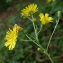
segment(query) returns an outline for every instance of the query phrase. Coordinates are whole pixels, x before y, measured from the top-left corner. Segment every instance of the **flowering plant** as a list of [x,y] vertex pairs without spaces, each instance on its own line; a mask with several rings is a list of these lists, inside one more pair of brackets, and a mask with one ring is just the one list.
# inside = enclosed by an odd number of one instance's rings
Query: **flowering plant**
[[[29,35],[29,34],[24,35],[29,39],[27,40],[26,38],[25,40],[23,39],[22,41],[30,41],[37,45],[38,46],[37,50],[42,53],[43,53],[48,56],[49,60],[50,58],[51,63],[54,63],[50,55],[50,53],[48,53],[48,48],[49,46],[53,35],[59,22],[60,17],[60,13],[62,12],[58,11],[58,21],[57,19],[56,24],[53,31],[49,40],[46,48],[43,47],[40,43],[39,39],[39,35],[42,30],[42,27],[47,24],[51,22],[52,23],[54,19],[51,17],[49,13],[41,13],[38,15],[39,19],[40,24],[41,23],[39,28],[35,23],[37,20],[38,19],[34,17],[34,15],[37,11],[38,13],[38,8],[36,4],[31,4],[26,7],[24,8],[26,9],[21,10],[21,13],[22,17],[26,18],[24,19],[28,18],[31,22],[33,24],[34,32],[34,37]],[[18,35],[18,32],[21,30],[23,30],[23,28],[19,26],[16,24],[15,24],[12,30],[10,28],[9,30],[6,34],[5,41],[6,39],[5,46],[9,48],[9,50],[13,50],[15,47]],[[32,37],[34,38],[31,38]]]

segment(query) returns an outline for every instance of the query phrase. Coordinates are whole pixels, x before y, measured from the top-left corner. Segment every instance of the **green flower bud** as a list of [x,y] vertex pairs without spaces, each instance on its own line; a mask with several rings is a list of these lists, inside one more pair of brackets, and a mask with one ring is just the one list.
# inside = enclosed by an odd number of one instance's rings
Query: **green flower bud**
[[36,49],[40,52],[42,52],[44,51],[40,48],[38,48]]
[[40,51],[40,48],[37,48],[38,51]]
[[59,19],[61,16],[61,11],[59,11],[57,13]]

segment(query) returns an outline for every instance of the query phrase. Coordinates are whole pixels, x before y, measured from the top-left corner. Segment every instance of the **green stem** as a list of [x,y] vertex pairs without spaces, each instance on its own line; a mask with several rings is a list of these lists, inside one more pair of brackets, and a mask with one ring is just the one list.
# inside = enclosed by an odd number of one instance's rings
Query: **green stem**
[[40,47],[38,44],[27,35],[26,35],[28,39],[34,43],[38,46]]
[[[35,33],[37,43],[33,40],[27,35],[26,35],[29,39],[30,40],[34,43],[41,48],[42,51],[45,51],[44,55],[45,53],[49,58],[51,62],[52,63],[53,63],[53,62],[50,56],[46,51],[40,44],[39,42],[38,35],[42,28],[42,24],[38,33],[37,30],[33,21],[32,20],[33,20],[33,16],[32,15],[32,19],[29,19],[32,21],[33,25]],[[52,37],[51,36],[51,38],[52,38]],[[49,47],[49,44],[48,45]]]
[[30,41],[32,40],[19,40],[22,41],[26,41],[24,42]]
[[[35,44],[37,45],[38,42],[39,43],[37,31],[37,27],[35,27],[35,25],[33,21],[33,16],[32,14],[32,18],[29,18],[28,16],[29,21],[30,19],[32,23],[34,28],[36,39],[37,43]],[[30,39],[30,37],[28,35],[27,37]],[[33,42],[35,43],[34,40]],[[41,47],[40,45],[39,47]]]
[[[46,50],[41,46],[40,42],[39,44],[38,34],[41,30],[42,28],[42,24],[38,33],[37,30],[37,26],[36,28],[34,22],[32,21],[35,33],[37,43],[42,50],[42,51]],[[32,19],[33,21],[33,16],[32,15]]]
[[54,63],[51,57],[50,58],[50,54],[48,54],[48,53],[45,49],[44,51],[44,55],[45,53],[48,57],[50,59],[51,63]]
[[28,39],[38,46],[39,47],[44,51],[44,49],[41,45],[37,43],[33,40],[27,35],[26,35]]
[[33,24],[34,29],[36,38],[37,40],[37,32],[36,34],[37,31],[35,25],[33,21],[33,16],[32,14],[32,19],[28,17],[28,18]]
[[[32,19],[28,18],[29,19],[32,21],[35,33],[36,39],[37,42],[36,42],[33,40],[27,35],[26,35],[28,38],[30,40],[34,43],[39,47],[40,47],[43,52],[45,51],[44,55],[45,54],[46,54],[50,60],[52,62],[50,63],[54,63],[53,62],[50,56],[47,52],[41,45],[39,42],[38,35],[42,28],[42,24],[38,33],[37,30],[33,21],[33,17],[32,15]],[[51,37],[48,44],[47,49],[48,49],[49,44],[52,38],[52,37]],[[53,36],[54,32],[53,32],[52,36]],[[55,31],[55,30],[54,29],[54,31]]]
[[51,40],[56,29],[59,22],[59,18],[56,22],[56,24],[52,33],[48,43],[46,51],[47,50],[48,52],[48,48],[50,44]]
[[53,61],[49,54],[47,54],[48,58],[50,59],[51,63],[53,63]]
[[[36,40],[39,44],[38,36],[37,29],[37,27],[35,27],[35,25],[33,21],[32,21],[34,29],[36,38]],[[33,14],[32,16],[32,20],[33,20]]]
[[26,35],[28,35],[35,40],[35,37],[34,37],[29,34]]
[[38,33],[38,35],[41,31],[42,29],[42,24],[41,23],[40,29]]

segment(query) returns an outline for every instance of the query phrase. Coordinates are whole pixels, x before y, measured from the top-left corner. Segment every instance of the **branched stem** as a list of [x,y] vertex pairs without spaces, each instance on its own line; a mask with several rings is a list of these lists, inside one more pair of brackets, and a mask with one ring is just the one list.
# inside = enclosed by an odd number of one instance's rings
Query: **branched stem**
[[[32,21],[34,29],[35,35],[35,40],[34,40],[30,37],[27,35],[26,35],[28,39],[32,41],[34,43],[39,47],[40,47],[43,52],[42,53],[46,54],[50,60],[51,62],[52,63],[53,63],[53,61],[51,57],[50,56],[47,51],[49,46],[53,35],[55,31],[58,24],[59,20],[57,21],[53,31],[48,43],[47,48],[47,49],[44,49],[39,42],[38,35],[40,32],[42,28],[42,24],[40,27],[40,29],[37,33],[37,28],[34,23],[33,21],[33,17],[32,15],[32,20],[31,18],[27,18],[29,19]],[[36,42],[35,43],[35,41],[36,41]]]
[[50,59],[51,63],[53,63],[53,61],[49,54],[47,54],[48,58]]
[[36,26],[35,28],[35,25],[33,21],[33,14],[32,16],[32,21],[35,33],[37,43],[39,43],[38,37],[37,28]]
[[29,40],[30,40],[39,47],[41,46],[39,45],[27,35],[26,35]]
[[54,63],[51,57],[50,58],[50,54],[48,54],[48,53],[45,49],[44,51],[44,55],[45,53],[48,57],[50,59],[51,63]]
[[41,23],[40,29],[38,33],[38,35],[41,31],[42,29],[42,24]]

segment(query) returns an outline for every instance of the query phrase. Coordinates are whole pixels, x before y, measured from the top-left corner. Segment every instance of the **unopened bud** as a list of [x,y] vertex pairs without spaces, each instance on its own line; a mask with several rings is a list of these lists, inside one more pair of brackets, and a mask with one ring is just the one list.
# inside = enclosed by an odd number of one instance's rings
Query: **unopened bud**
[[36,18],[33,18],[34,23],[36,20]]
[[44,51],[40,48],[38,48],[36,49],[40,52],[42,52]]
[[61,11],[59,11],[57,13],[59,19],[61,16]]
[[37,48],[38,51],[40,51],[40,48]]
[[17,31],[23,30],[23,28],[19,26],[17,26]]

